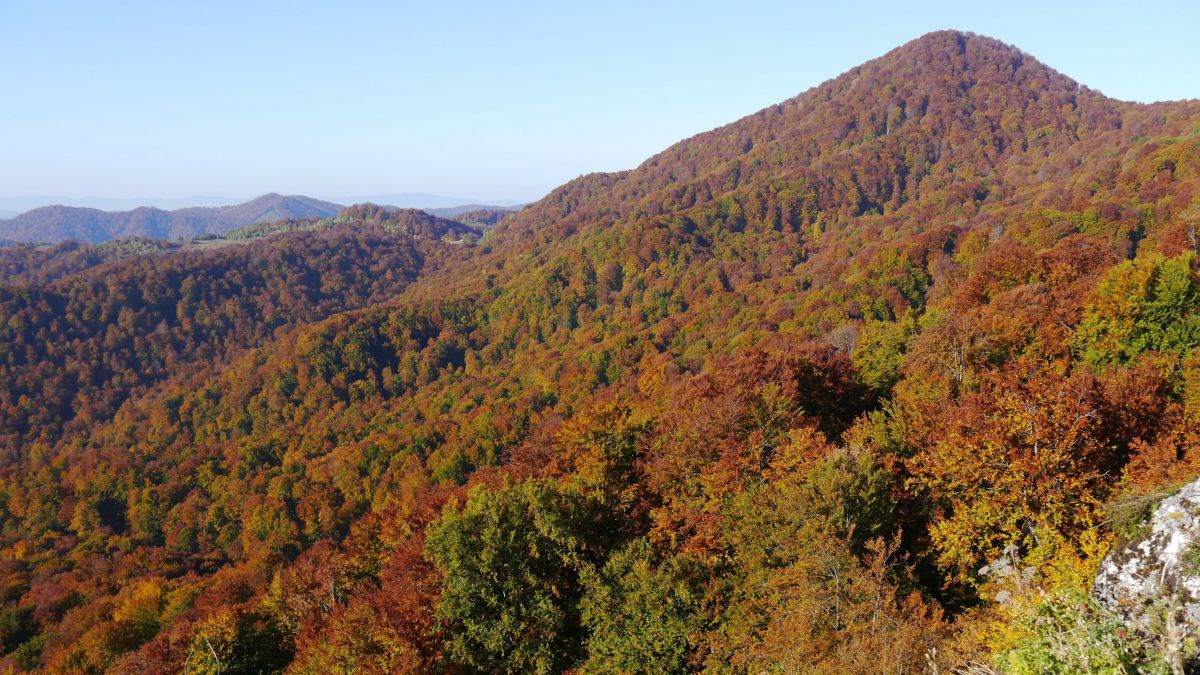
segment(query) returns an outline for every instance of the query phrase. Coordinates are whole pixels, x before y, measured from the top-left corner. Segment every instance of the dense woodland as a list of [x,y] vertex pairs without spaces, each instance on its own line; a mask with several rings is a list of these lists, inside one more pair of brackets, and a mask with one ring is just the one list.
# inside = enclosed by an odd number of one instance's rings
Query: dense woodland
[[779,105],[676,145],[629,172],[583,176],[514,215],[478,214],[461,222],[362,205],[323,221],[278,221],[186,247],[145,240],[0,249],[0,650],[5,668],[54,672],[770,672],[1069,671],[1084,657],[1094,667],[1163,670],[1161,638],[1122,629],[1085,598],[1098,563],[1158,494],[1200,474],[1200,101],[1143,105],[1111,101],[992,39],[946,31],[924,37]]

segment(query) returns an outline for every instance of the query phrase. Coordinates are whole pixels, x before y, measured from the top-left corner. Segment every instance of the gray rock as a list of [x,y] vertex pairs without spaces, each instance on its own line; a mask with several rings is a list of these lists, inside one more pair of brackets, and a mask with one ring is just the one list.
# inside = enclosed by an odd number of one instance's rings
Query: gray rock
[[1186,635],[1195,635],[1200,627],[1200,479],[1160,502],[1149,520],[1149,533],[1115,549],[1104,559],[1092,593],[1101,603],[1119,615],[1130,625],[1153,630],[1165,620]]

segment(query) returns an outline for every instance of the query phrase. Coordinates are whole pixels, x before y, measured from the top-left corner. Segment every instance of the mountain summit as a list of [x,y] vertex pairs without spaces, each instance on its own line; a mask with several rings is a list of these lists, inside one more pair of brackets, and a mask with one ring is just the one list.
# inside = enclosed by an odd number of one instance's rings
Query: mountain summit
[[810,222],[820,212],[843,219],[874,212],[889,212],[937,193],[943,208],[960,203],[1009,198],[1018,188],[1029,187],[1048,178],[1094,168],[1118,144],[1147,133],[1166,122],[1164,115],[1189,115],[1200,108],[1195,101],[1146,105],[1111,100],[1059,73],[1016,48],[991,38],[957,31],[939,31],[921,37],[784,102],[672,146],[631,171],[586,176],[563,186],[507,225],[537,231],[549,218],[566,226],[585,217],[587,203],[601,204],[608,217],[628,216],[641,208],[652,214],[691,207],[721,195],[757,186],[788,182],[801,197],[797,215]]

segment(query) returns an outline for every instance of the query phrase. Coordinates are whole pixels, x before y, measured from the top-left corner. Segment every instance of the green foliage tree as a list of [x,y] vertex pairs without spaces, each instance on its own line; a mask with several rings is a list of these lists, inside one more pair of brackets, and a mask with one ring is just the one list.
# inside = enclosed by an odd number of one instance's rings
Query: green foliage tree
[[222,675],[236,673],[263,673],[280,671],[291,659],[290,642],[285,639],[267,617],[257,613],[222,608],[198,623],[193,629],[187,649],[185,672],[207,675]]
[[480,486],[472,490],[462,510],[452,501],[437,520],[429,524],[425,550],[444,578],[436,615],[447,636],[446,647],[449,658],[470,668],[488,672],[559,672],[574,662],[579,655],[582,635],[578,607],[581,590],[580,575],[587,566],[586,543],[578,530],[573,496],[544,481],[508,483],[491,490]]
[[612,556],[599,573],[587,576],[581,607],[582,624],[588,632],[585,672],[608,673],[672,673],[687,672],[700,622],[698,595],[691,586],[689,564],[675,557],[660,561],[647,541],[639,539]]
[[6,653],[10,652],[37,634],[33,625],[32,609],[28,607],[9,607],[0,612],[0,653]]
[[917,314],[909,311],[896,321],[868,321],[865,325],[853,352],[852,361],[859,376],[866,385],[877,391],[887,391],[901,378],[903,361],[917,332]]
[[849,539],[858,551],[870,539],[889,535],[895,524],[896,503],[892,495],[893,479],[864,448],[852,449],[836,449],[828,455],[815,461],[793,484],[782,491],[794,508],[826,518],[840,535]]
[[1074,344],[1080,359],[1095,366],[1120,365],[1128,364],[1141,353],[1151,350],[1172,354],[1183,355],[1200,345],[1200,276],[1193,269],[1194,253],[1186,252],[1173,258],[1150,254],[1123,263],[1112,269],[1101,282],[1077,332]]

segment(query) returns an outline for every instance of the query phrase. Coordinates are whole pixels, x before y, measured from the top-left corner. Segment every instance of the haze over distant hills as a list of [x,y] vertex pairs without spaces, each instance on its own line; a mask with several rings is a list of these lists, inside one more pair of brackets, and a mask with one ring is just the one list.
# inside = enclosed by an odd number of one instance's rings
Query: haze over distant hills
[[[52,243],[69,240],[96,243],[132,236],[160,239],[179,239],[209,233],[220,234],[256,223],[291,218],[301,219],[333,217],[344,205],[304,196],[270,193],[240,204],[225,206],[194,206],[169,210],[147,206],[121,211],[106,211],[94,208],[58,204],[36,208],[0,221],[0,241]],[[503,210],[503,208],[454,201],[450,198],[412,193],[354,200],[350,203],[369,202],[401,207],[413,207],[415,202],[428,206],[453,205],[443,208],[434,208],[429,211],[441,217],[452,217],[463,213],[484,210]]]
[[440,217],[452,219],[467,213],[482,211],[516,211],[521,209],[523,205],[509,205],[499,206],[473,203],[444,208],[423,208],[423,210],[432,215]]
[[56,242],[72,239],[84,242],[96,243],[129,236],[140,236],[159,239],[173,239],[211,232],[219,233],[258,222],[289,218],[319,218],[333,216],[341,209],[340,205],[301,196],[286,196],[271,193],[241,204],[219,207],[194,207],[167,211],[152,207],[141,207],[128,211],[109,212],[96,209],[57,205],[38,208],[0,222],[0,239],[27,242]]
[[[254,196],[245,194],[225,195],[200,194],[170,197],[141,195],[132,197],[53,195],[28,195],[0,196],[0,218],[8,218],[42,207],[52,205],[97,209],[104,211],[128,211],[143,207],[152,207],[164,210],[174,210],[196,207],[221,207],[248,201]],[[513,206],[518,202],[505,198],[485,198],[479,195],[456,196],[421,192],[333,194],[309,190],[318,199],[339,204],[371,203],[406,208],[430,209],[455,207],[468,204],[485,204],[501,206]]]
[[[373,194],[334,196],[332,201],[348,204],[369,203],[404,208],[416,208],[430,212],[457,209],[461,212],[485,208],[508,207],[517,206],[519,203],[510,199],[484,199],[479,196],[458,197],[417,192],[409,193]],[[446,217],[443,213],[437,213],[442,217]]]
[[249,200],[245,195],[237,196],[191,195],[175,197],[152,197],[148,196],[118,197],[89,195],[85,196],[51,195],[39,195],[0,196],[0,217],[9,217],[48,205],[59,205],[84,208],[90,208],[107,211],[123,211],[145,206],[168,210],[195,207],[219,207]]

